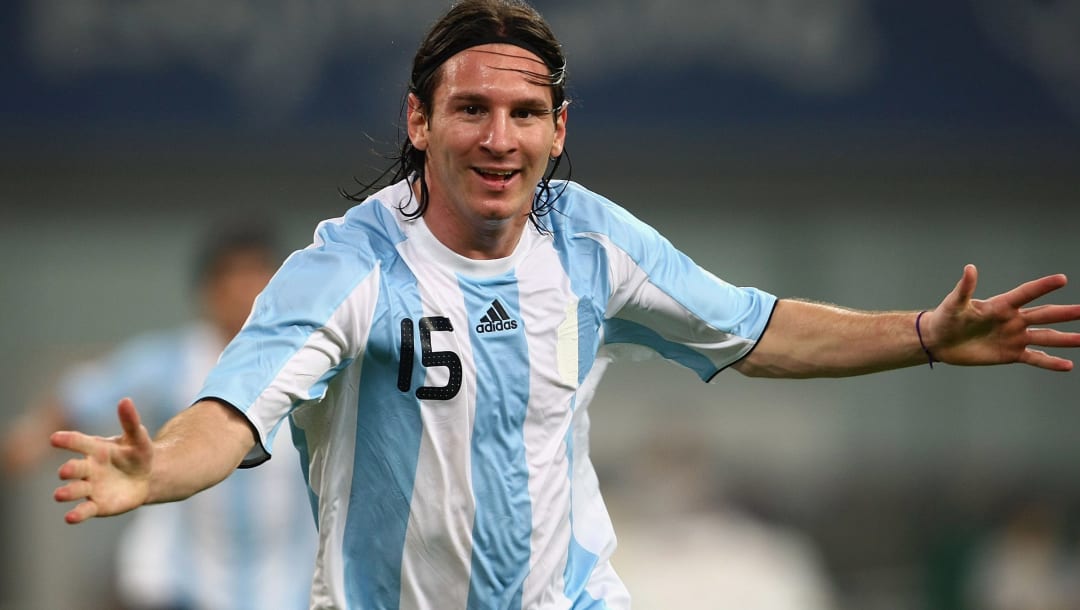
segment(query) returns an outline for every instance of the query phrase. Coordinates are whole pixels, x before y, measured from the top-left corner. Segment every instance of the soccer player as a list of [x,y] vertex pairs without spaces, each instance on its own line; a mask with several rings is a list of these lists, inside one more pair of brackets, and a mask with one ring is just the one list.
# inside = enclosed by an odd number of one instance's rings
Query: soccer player
[[313,244],[289,257],[256,302],[252,316],[225,352],[194,403],[152,440],[129,399],[117,405],[123,435],[110,440],[67,431],[53,434],[53,445],[83,454],[62,465],[56,500],[78,502],[65,516],[72,523],[186,497],[224,479],[238,466],[254,466],[268,459],[282,421],[291,419],[316,507],[320,546],[310,604],[315,608],[627,608],[630,596],[609,562],[616,541],[589,458],[587,407],[600,376],[622,344],[642,345],[710,380],[728,366],[751,376],[798,377],[853,375],[935,362],[968,365],[1020,362],[1063,372],[1073,363],[1030,346],[1080,347],[1080,334],[1034,327],[1080,319],[1080,306],[1026,305],[1066,284],[1064,275],[1043,277],[987,300],[975,300],[976,269],[968,265],[954,290],[931,312],[868,312],[775,297],[761,289],[734,287],[697,266],[658,233],[612,202],[576,183],[551,179],[566,144],[568,112],[563,51],[546,23],[530,6],[511,0],[463,0],[435,23],[415,54],[406,106],[407,133],[396,181],[317,229]]
[[[268,468],[243,473],[184,503],[154,506],[138,512],[124,530],[117,551],[117,595],[127,609],[306,608],[317,541],[297,452],[285,434],[273,446],[278,459]],[[48,433],[66,425],[106,431],[115,427],[115,402],[128,395],[138,400],[148,429],[156,430],[194,397],[228,341],[240,330],[257,294],[264,288],[281,259],[269,234],[251,227],[229,227],[207,240],[197,261],[195,281],[201,309],[200,319],[175,329],[138,334],[102,357],[73,369],[60,380],[57,391],[26,412],[4,441],[4,469],[14,474],[28,471],[46,457]]]

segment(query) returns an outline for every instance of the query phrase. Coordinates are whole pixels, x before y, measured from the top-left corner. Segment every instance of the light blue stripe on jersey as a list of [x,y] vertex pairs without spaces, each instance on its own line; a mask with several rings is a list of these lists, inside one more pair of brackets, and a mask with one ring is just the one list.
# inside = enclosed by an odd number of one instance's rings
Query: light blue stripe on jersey
[[[345,593],[349,608],[396,608],[400,606],[402,556],[413,492],[422,427],[418,405],[414,395],[402,393],[397,387],[397,362],[382,361],[366,355],[363,364],[364,383],[359,387],[355,463],[343,542]],[[384,324],[377,332],[390,332],[391,324]],[[421,378],[415,370],[414,379]]]
[[318,497],[311,486],[310,479],[310,449],[306,434],[300,426],[294,425],[290,422],[291,439],[298,451],[301,469],[305,483],[307,486],[310,505],[315,524],[317,530],[319,526],[318,513]]
[[606,343],[629,343],[649,347],[666,359],[676,362],[696,372],[702,380],[707,381],[716,374],[716,365],[704,355],[684,345],[666,340],[657,333],[649,328],[635,322],[614,318],[606,321],[604,325]]
[[572,537],[569,550],[567,566],[565,572],[566,583],[565,589],[578,592],[572,600],[571,610],[606,610],[607,605],[604,601],[594,599],[585,591],[589,579],[592,575],[598,560],[598,556],[581,547]]
[[[343,542],[345,593],[349,608],[396,608],[400,606],[402,558],[412,499],[422,432],[419,403],[415,395],[416,382],[407,393],[397,388],[400,354],[375,354],[367,350],[363,357],[361,373],[363,377],[358,398],[354,468]],[[369,345],[401,346],[401,319],[390,319],[390,311],[408,311],[414,331],[423,313],[416,279],[406,265],[382,266],[383,284],[396,287],[392,294],[381,290],[370,330]],[[376,204],[357,207],[349,215],[351,221],[383,224],[397,242],[404,239],[384,207]],[[386,261],[396,257],[392,243],[371,243],[378,259]],[[419,341],[414,339],[413,380],[424,380]]]
[[[567,561],[564,571],[564,593],[571,602],[571,610],[582,610],[588,608],[600,610],[606,608],[606,604],[591,597],[586,590],[589,580],[598,561],[598,556],[581,546],[572,532],[567,553]],[[569,468],[568,477],[573,471],[573,427],[567,432],[566,439]],[[571,509],[571,522],[573,522],[573,509]]]
[[[471,575],[467,609],[521,608],[523,584],[529,568],[532,521],[532,510],[524,441],[524,427],[530,390],[530,363],[519,303],[516,279],[511,273],[479,281],[459,277],[459,282],[470,317],[469,340],[478,347],[472,351],[477,372],[475,420],[471,442],[472,481],[475,498]],[[497,313],[496,300],[517,324],[516,328],[482,332],[481,318],[490,311]]]

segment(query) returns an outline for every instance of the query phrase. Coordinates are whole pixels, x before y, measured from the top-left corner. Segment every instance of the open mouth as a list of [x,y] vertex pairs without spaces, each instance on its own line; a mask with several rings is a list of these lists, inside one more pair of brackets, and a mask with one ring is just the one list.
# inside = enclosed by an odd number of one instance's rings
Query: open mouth
[[507,182],[515,176],[518,172],[518,170],[498,170],[490,169],[474,168],[474,171],[483,179],[490,182],[499,182],[503,183]]

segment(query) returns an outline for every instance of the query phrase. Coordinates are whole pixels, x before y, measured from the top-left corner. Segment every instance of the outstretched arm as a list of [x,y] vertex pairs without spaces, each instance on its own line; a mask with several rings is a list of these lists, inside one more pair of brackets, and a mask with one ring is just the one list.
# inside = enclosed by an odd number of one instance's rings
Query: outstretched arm
[[166,502],[184,499],[219,482],[235,469],[257,440],[248,421],[232,407],[213,400],[201,401],[180,413],[167,423],[155,440],[151,440],[131,399],[120,400],[117,411],[122,430],[119,436],[103,438],[70,431],[54,432],[50,439],[53,446],[83,454],[64,463],[59,470],[59,477],[67,482],[55,490],[54,497],[59,502],[76,501],[80,502],[64,516],[68,523],[79,523],[90,518],[121,514],[144,504]]
[[850,376],[928,363],[930,353],[934,361],[960,365],[987,365],[1019,362],[1055,371],[1071,371],[1072,360],[1050,355],[1033,347],[1080,347],[1080,334],[1041,327],[1080,319],[1080,305],[1045,305],[1028,307],[1031,302],[1066,285],[1065,275],[1053,275],[1027,282],[1009,291],[985,300],[973,299],[978,273],[973,265],[967,265],[958,284],[934,310],[918,317],[918,312],[868,312],[845,309],[837,306],[783,299],[777,305],[768,328],[752,353],[734,367],[749,376],[800,378]]

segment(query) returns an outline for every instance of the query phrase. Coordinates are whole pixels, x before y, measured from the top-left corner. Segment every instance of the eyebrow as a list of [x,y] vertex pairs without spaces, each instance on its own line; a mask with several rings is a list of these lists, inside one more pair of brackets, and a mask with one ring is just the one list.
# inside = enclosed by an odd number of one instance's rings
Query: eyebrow
[[[468,92],[462,92],[447,96],[447,103],[471,103],[486,104],[491,102],[490,97],[482,93]],[[510,105],[514,107],[519,107],[537,110],[551,110],[551,103],[540,97],[534,97],[530,96],[511,101]]]

